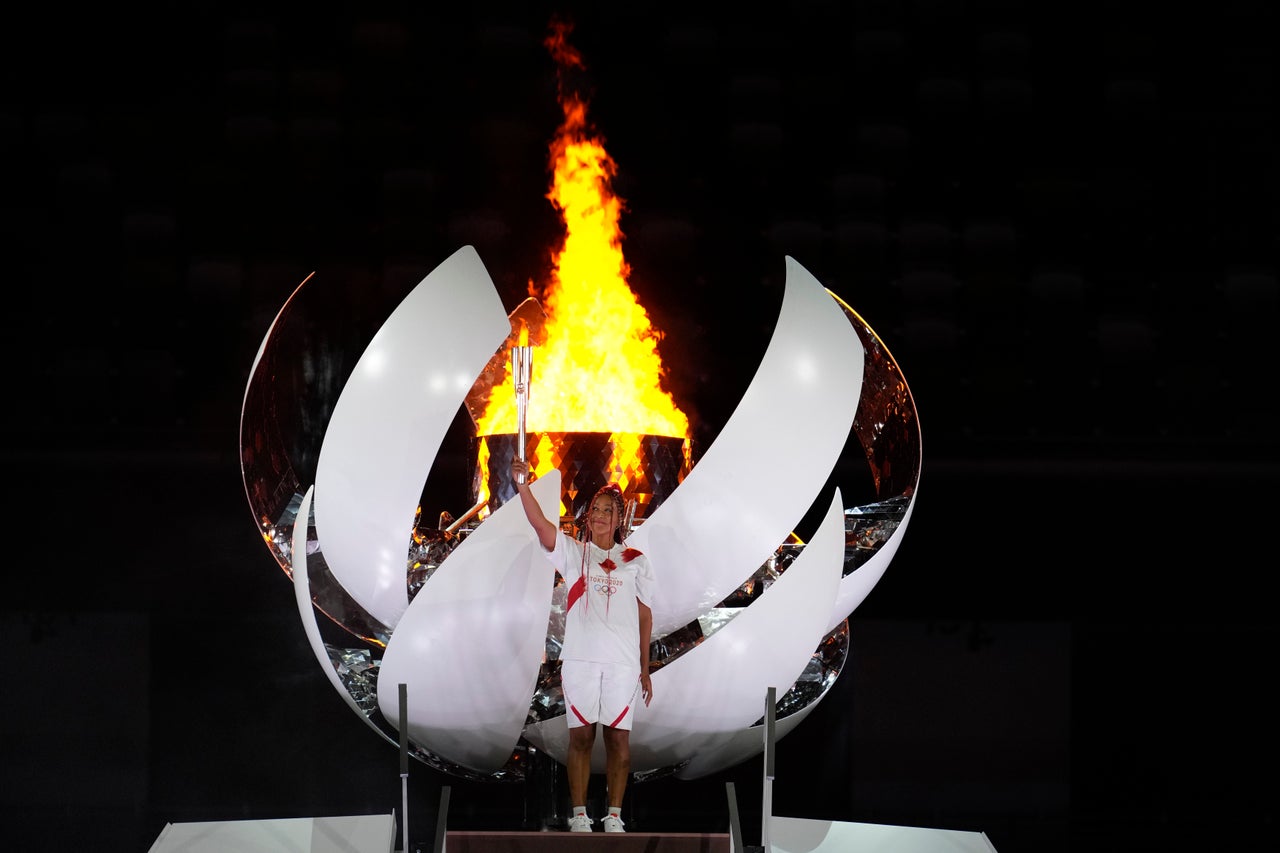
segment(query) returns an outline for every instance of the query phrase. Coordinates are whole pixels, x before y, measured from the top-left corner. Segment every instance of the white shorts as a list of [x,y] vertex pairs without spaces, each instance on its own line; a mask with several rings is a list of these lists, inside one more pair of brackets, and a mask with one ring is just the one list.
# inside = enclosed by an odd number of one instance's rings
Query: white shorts
[[638,664],[631,666],[620,664],[570,660],[561,663],[561,682],[567,713],[568,726],[572,728],[601,722],[612,728],[630,730],[636,703],[640,697],[640,669]]

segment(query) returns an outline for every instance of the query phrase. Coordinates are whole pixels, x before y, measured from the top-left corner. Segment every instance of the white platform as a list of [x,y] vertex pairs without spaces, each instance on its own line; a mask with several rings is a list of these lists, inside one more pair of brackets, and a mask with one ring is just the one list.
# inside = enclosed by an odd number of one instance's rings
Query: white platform
[[769,824],[771,853],[846,853],[851,850],[860,853],[996,853],[996,849],[982,832],[804,819],[772,816]]
[[393,853],[396,834],[395,813],[388,815],[374,815],[178,823],[167,823],[148,853]]

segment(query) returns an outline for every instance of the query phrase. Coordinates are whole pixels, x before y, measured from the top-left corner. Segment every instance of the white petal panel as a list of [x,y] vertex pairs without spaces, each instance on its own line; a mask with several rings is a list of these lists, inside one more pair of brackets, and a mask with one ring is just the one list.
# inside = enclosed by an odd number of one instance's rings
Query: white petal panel
[[862,344],[838,302],[813,276],[792,258],[786,257],[786,291],[775,332],[750,387],[716,439],[673,494],[637,529],[630,542],[650,556],[659,584],[653,607],[655,638],[683,626],[723,600],[765,562],[785,540],[821,490],[845,446],[861,392],[865,354]]
[[510,325],[494,286],[475,249],[462,247],[427,276],[393,312],[362,354],[336,403],[317,462],[315,509],[317,535],[332,575],[355,601],[382,623],[394,627],[407,605],[406,570],[410,535],[423,485],[441,442],[475,380],[510,332]]
[[[764,725],[758,725],[729,734],[725,737],[717,738],[715,744],[699,750],[688,763],[673,774],[677,778],[687,780],[696,779],[738,764],[763,752],[764,746]],[[798,726],[821,701],[831,689],[829,685],[818,698],[800,710],[776,721],[774,726],[775,744]],[[760,713],[764,714],[765,704],[763,699],[760,703]],[[779,690],[778,697],[785,691]]]
[[903,517],[891,536],[869,560],[842,579],[837,596],[832,609],[827,631],[831,631],[852,613],[859,606],[883,575],[901,543],[913,511],[918,491],[918,485],[914,491]]
[[328,679],[348,706],[368,725],[384,739],[390,740],[386,733],[379,729],[359,706],[339,677],[322,639],[316,619],[316,610],[312,603],[306,562],[308,523],[314,491],[314,486],[307,490],[299,507],[297,517],[301,521],[296,524],[293,532],[291,553],[293,557],[291,574],[294,586],[296,603],[307,640]]
[[[405,683],[409,738],[454,763],[483,772],[500,770],[516,747],[526,719],[544,654],[555,570],[538,543],[518,499],[507,502],[484,521],[441,564],[410,603],[387,646],[378,675],[378,702],[383,715],[401,730],[398,684]],[[549,518],[558,518],[561,480],[559,471],[552,471],[532,482],[532,491]]]
[[[830,601],[836,593],[843,567],[844,531],[840,493],[838,489],[818,531],[787,570],[763,595],[695,648],[653,674],[654,697],[650,706],[638,706],[630,742],[633,769],[642,770],[675,765],[703,752],[711,753],[731,747],[740,731],[761,717],[769,686],[779,695],[789,689],[809,662],[825,634],[827,610],[813,603]],[[534,724],[526,729],[526,738],[562,763],[567,755],[567,723],[562,717]],[[603,738],[597,738],[592,769],[604,772]]]

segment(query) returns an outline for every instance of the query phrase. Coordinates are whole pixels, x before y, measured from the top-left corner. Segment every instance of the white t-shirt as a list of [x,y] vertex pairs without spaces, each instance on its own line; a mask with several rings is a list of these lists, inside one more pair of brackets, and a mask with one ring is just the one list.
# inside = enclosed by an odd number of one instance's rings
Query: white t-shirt
[[547,555],[568,584],[564,641],[559,654],[559,659],[619,663],[639,666],[640,657],[638,600],[650,606],[654,584],[654,576],[647,556],[635,549],[618,544],[607,550],[572,538],[558,530],[556,544]]

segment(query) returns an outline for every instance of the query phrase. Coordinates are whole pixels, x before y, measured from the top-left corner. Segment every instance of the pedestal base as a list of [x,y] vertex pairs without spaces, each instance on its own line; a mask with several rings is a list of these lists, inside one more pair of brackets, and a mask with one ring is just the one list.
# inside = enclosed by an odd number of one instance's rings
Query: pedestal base
[[601,842],[608,843],[611,853],[731,853],[729,834],[699,833],[641,833],[607,834],[602,832],[574,833],[566,831],[522,832],[447,831],[445,847],[448,853],[585,853],[598,849]]

